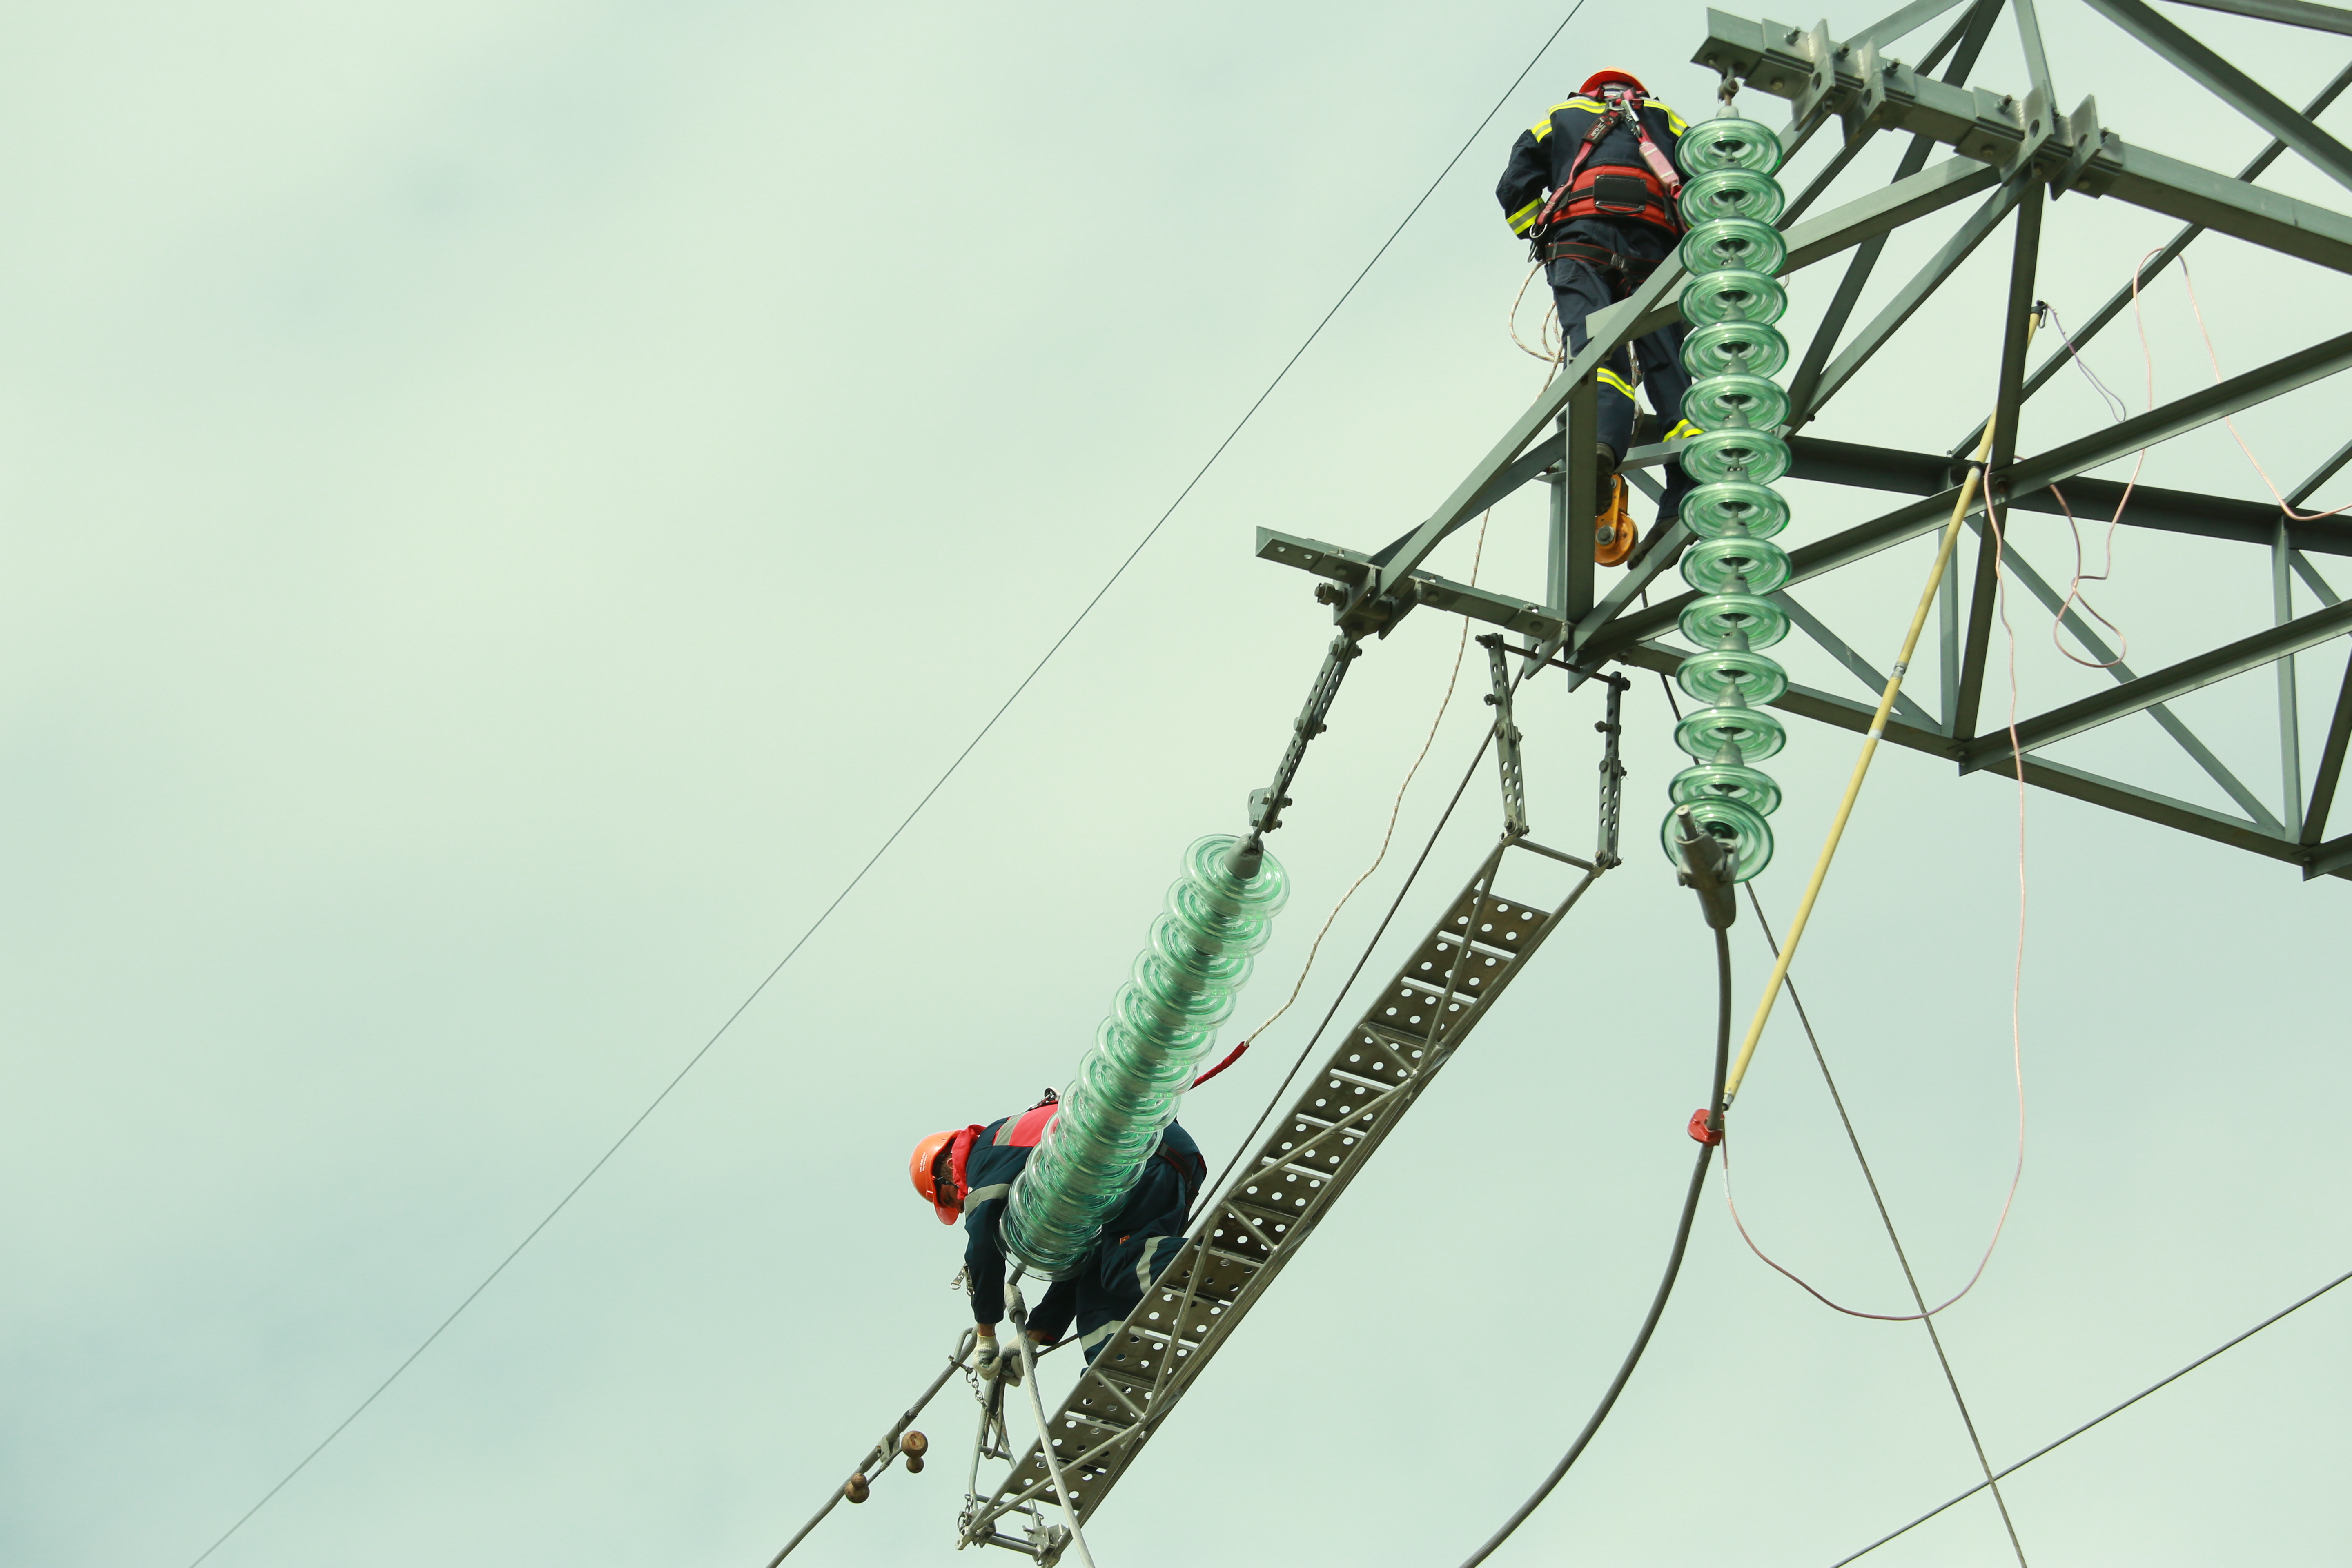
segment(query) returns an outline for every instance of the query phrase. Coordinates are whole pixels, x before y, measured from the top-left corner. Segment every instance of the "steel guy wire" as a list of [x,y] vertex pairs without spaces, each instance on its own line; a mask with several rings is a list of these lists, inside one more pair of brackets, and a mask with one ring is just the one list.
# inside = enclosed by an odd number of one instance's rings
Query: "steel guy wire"
[[[1701,1141],[1665,1269],[1643,1321],[1622,1365],[1573,1442],[1548,1476],[1500,1528],[1462,1564],[1462,1568],[1477,1568],[1540,1506],[1588,1447],[1633,1375],[1663,1316],[1685,1255],[1714,1144]],[[1724,1092],[1728,1066],[1732,995],[1732,974],[1727,928],[1714,931],[1718,983],[1717,1026],[1708,1120],[1719,1129],[1724,1123]]]
[[[1916,1314],[1903,1317],[1859,1312],[1837,1304],[1763,1252],[1746,1230],[1732,1199],[1730,1142],[1727,1121],[1724,1134],[1727,1202],[1742,1239],[1759,1259],[1794,1282],[1824,1305],[1851,1316],[1890,1321],[1917,1321],[1926,1328],[1969,1439],[1993,1494],[2014,1552],[2021,1566],[2027,1562],[1969,1410],[1934,1322],[1934,1316],[1972,1290],[1989,1263],[2017,1190],[2014,1177],[1992,1240],[1969,1279],[1955,1296],[1930,1311],[1908,1259],[1795,985],[1792,972],[1781,979],[1796,1010],[1917,1308]],[[1780,948],[1751,883],[1748,889],[1751,908],[1776,962]],[[1679,722],[1680,708],[1663,671],[1659,676],[1670,707]],[[2011,658],[2011,721],[2013,734],[2015,697],[2014,632],[2009,637]],[[2023,919],[2022,805],[2021,800],[2021,964]],[[2023,1105],[2021,1076],[2019,1173],[2023,1160]],[[2014,1029],[2016,993],[2013,985],[2012,1014]]]
[[[2352,1272],[2347,1272],[2105,1412],[2000,1471],[1992,1479],[2003,1479],[2073,1440],[2346,1283],[2352,1279]],[[1979,1483],[1861,1550],[1839,1560],[1832,1568],[1843,1568],[1982,1490],[1990,1483]]]
[[1493,121],[1587,2],[1577,0],[1309,333],[1182,489],[1021,680],[869,858],[772,968],[564,1195],[402,1362],[289,1471],[189,1563],[198,1568],[286,1487],[405,1373],[539,1236],[625,1143],[825,923],[1087,620],[1251,420]]

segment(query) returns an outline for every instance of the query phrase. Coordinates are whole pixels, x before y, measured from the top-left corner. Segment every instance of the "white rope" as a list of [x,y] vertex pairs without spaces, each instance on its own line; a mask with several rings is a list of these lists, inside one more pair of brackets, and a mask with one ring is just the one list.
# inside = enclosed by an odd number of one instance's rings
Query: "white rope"
[[1024,1371],[1024,1380],[1039,1432],[1039,1446],[1084,1568],[1096,1568],[1081,1530],[1076,1508],[1064,1478],[1038,1389],[1034,1357],[1030,1347],[1025,1317],[1016,1284],[1008,1281],[1006,1291],[1008,1306],[1013,1318],[1012,1326]]

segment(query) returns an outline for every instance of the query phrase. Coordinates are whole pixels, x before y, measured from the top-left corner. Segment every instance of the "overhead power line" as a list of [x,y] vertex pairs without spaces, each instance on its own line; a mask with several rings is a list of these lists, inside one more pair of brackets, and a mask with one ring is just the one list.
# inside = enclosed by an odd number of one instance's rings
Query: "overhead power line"
[[189,1568],[204,1563],[305,1469],[409,1369],[571,1203],[682,1082],[820,930],[935,797],[1096,609],[1258,412],[1539,62],[1586,2],[1577,0],[1322,317],[1176,496],[1030,669],[856,873],[751,991],[565,1194],[383,1381],[213,1542],[193,1559]]
[[[1997,1473],[1991,1479],[1996,1482],[2034,1462],[2206,1363],[2352,1279],[2352,1271],[2338,1277],[2082,1426]],[[1841,1559],[1832,1568],[1843,1568],[1986,1489],[1990,1482],[1981,1482],[1862,1549]]]

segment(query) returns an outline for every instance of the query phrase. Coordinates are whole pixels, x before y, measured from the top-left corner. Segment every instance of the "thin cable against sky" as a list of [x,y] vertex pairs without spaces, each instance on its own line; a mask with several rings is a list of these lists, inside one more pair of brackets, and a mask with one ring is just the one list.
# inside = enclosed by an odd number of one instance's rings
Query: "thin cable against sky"
[[[2352,1279],[2352,1273],[2345,1273],[2127,1399],[1997,1473],[1990,1481],[2003,1479],[2147,1397]],[[1986,1489],[1990,1482],[1978,1484],[1863,1549],[1839,1560],[1832,1568],[1843,1568]]]
[[299,1474],[409,1369],[571,1203],[709,1053],[831,917],[955,773],[1104,599],[1247,425],[1477,140],[1584,5],[1577,0],[1317,324],[1171,503],[888,836],[764,976],[557,1203],[392,1372],[252,1506],[191,1562],[190,1568],[202,1564]]

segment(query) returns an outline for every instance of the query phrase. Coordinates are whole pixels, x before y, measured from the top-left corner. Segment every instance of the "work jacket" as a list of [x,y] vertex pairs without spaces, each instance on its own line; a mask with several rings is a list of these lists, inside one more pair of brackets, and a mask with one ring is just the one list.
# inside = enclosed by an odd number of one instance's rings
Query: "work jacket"
[[[1554,106],[1546,118],[1517,136],[1496,194],[1514,234],[1533,239],[1567,237],[1577,220],[1555,226],[1549,237],[1531,233],[1550,193],[1567,185],[1586,135],[1606,107],[1599,99],[1577,96]],[[1622,121],[1610,129],[1583,161],[1582,173],[1601,169],[1616,174],[1644,177],[1645,185],[1656,183],[1643,157],[1638,136]],[[1643,98],[1639,115],[1654,143],[1679,168],[1678,142],[1687,125],[1670,107],[1654,99]],[[1654,207],[1648,213],[1618,213],[1622,219],[1647,223],[1670,233],[1677,226],[1671,207]]]
[[[966,1254],[976,1322],[993,1323],[1003,1317],[1006,1257],[998,1229],[1012,1186],[1060,1108],[1051,1103],[988,1124],[974,1137],[965,1162],[964,1227],[967,1233]],[[1159,1149],[1120,1208],[1105,1223],[1099,1242],[1114,1242],[1174,1215],[1178,1231],[1207,1174],[1205,1162],[1192,1138],[1173,1121],[1164,1131]]]

